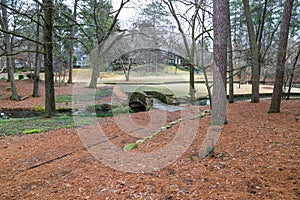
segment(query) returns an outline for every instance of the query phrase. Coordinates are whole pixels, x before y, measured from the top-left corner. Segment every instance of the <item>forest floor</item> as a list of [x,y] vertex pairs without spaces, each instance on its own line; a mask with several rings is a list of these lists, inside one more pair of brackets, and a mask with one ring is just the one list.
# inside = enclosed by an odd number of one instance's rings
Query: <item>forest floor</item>
[[[259,103],[255,104],[245,101],[227,105],[227,124],[222,128],[222,132],[215,147],[214,155],[210,157],[198,158],[199,148],[209,129],[209,115],[192,121],[189,117],[197,115],[208,107],[187,106],[184,111],[168,112],[154,109],[150,111],[105,118],[96,118],[95,123],[83,127],[58,129],[37,134],[0,137],[0,199],[134,199],[256,199],[300,199],[300,118],[300,100],[282,101],[281,113],[275,114],[268,114],[270,100],[263,100]],[[41,98],[32,98],[32,81],[26,81],[17,81],[17,85],[20,95],[30,97],[22,101],[9,101],[10,92],[6,90],[10,85],[4,81],[0,81],[0,108],[32,108],[36,106],[43,106],[44,99],[43,84],[41,86]],[[180,118],[184,120],[161,132],[155,137],[140,144],[136,148],[129,151],[122,151],[125,144],[133,143],[138,139],[153,134],[162,124],[171,122]],[[56,95],[72,94],[74,85],[56,87]]]

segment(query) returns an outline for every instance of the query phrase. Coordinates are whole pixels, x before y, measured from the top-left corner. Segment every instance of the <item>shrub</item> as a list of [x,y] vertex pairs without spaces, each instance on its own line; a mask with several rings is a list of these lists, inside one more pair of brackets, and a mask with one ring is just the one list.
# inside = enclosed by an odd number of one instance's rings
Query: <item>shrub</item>
[[23,80],[24,79],[24,75],[23,74],[19,74],[18,76],[18,80]]
[[25,76],[27,76],[27,78],[32,79],[34,79],[34,74],[33,73],[29,73]]
[[37,112],[41,112],[45,111],[45,108],[42,106],[35,106],[33,110]]

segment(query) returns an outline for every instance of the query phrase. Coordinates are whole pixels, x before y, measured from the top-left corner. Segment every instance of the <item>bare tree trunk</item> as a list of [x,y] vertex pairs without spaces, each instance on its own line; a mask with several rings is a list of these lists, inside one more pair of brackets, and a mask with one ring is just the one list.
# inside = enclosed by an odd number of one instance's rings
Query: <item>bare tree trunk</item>
[[[9,59],[6,55],[6,61],[7,75],[8,77],[7,82],[10,82],[10,70],[11,70],[8,63],[9,63]],[[5,40],[4,39],[4,41],[5,41]]]
[[260,77],[259,72],[259,58],[258,47],[256,42],[255,35],[254,27],[253,23],[250,9],[249,0],[243,0],[243,2],[245,14],[247,26],[249,39],[250,44],[251,56],[251,75],[252,89],[251,102],[254,103],[258,103],[259,101],[259,81]]
[[264,27],[266,14],[267,10],[268,0],[265,0],[264,4],[263,13],[262,11],[261,21],[257,34],[258,53],[259,75],[260,77],[261,73],[261,69],[262,65],[264,62],[264,58],[261,48],[262,50],[262,40]]
[[[202,34],[201,39],[202,37],[201,42],[201,67],[203,71],[205,82],[205,84],[207,91],[210,103],[210,109],[212,104],[211,105],[212,99],[211,88],[209,84],[208,76],[207,75],[207,68],[204,63],[204,34]],[[202,15],[202,20],[205,21],[205,12],[203,12]],[[204,26],[202,26],[202,32],[206,31],[205,30]]]
[[[233,51],[232,46],[231,33],[230,16],[230,12],[228,12],[228,19],[229,23],[228,28],[228,58],[229,76],[229,100],[228,98],[229,103],[233,103],[234,101],[234,84],[233,61]],[[227,9],[230,10],[230,8]],[[229,4],[228,5],[229,7]]]
[[75,0],[74,4],[73,17],[73,22],[71,34],[71,39],[70,50],[69,67],[69,74],[68,83],[72,83],[73,81],[73,70],[74,54],[74,46],[75,34],[75,30],[76,26],[75,25],[77,12],[77,8],[78,0]]
[[[14,72],[12,56],[11,57],[12,51],[12,46],[10,36],[8,33],[3,33],[4,37],[5,54],[7,59],[7,66],[8,74],[8,78],[11,84],[11,88],[12,94],[11,99],[14,100],[20,100],[20,96],[18,95],[15,81],[14,76]],[[2,6],[7,4],[6,0],[1,0],[1,4],[2,4],[1,8],[2,14],[0,22],[2,29],[8,32],[8,19],[7,10],[5,6]]]
[[193,64],[190,64],[190,74],[189,72],[190,76],[190,87],[189,94],[192,101],[195,100],[195,86],[194,81],[195,83],[194,78],[194,69],[195,69]]
[[[208,93],[209,101],[212,102],[211,85],[210,87],[209,82],[207,74],[207,68],[205,67],[204,66],[203,70],[205,82],[205,85]],[[210,108],[213,108],[211,106],[211,102],[210,104]]]
[[93,63],[93,67],[91,81],[89,85],[90,88],[96,88],[97,86],[97,82],[98,78],[100,75],[100,70],[96,63]]
[[54,84],[53,63],[53,45],[52,41],[53,27],[53,0],[44,0],[43,6],[44,12],[44,44],[45,54],[44,58],[45,72],[45,116],[48,117],[54,116],[56,111],[55,106],[55,97]]
[[290,95],[293,81],[293,78],[296,67],[300,54],[300,48],[299,46],[298,52],[295,58],[295,60],[293,64],[292,69],[290,76],[290,79],[288,85],[289,83],[288,90],[288,91],[286,99],[288,100],[290,99]]
[[[41,61],[40,46],[37,42],[36,44],[35,61],[35,65],[34,74],[33,78],[34,80],[33,97],[40,97],[40,69]],[[38,21],[36,29],[36,37],[37,41],[39,41],[40,33],[40,23],[39,25],[40,19],[40,15],[38,15]],[[37,2],[37,8],[39,13],[39,5]]]
[[33,95],[31,96],[36,97],[40,97],[40,70],[42,59],[42,54],[37,52],[41,50],[41,49],[37,43],[36,52],[37,50],[35,57],[35,61],[34,78],[34,84]]
[[224,125],[226,121],[226,86],[227,64],[227,49],[229,22],[228,17],[229,13],[229,0],[214,0],[213,6],[214,14],[213,18],[214,34],[214,42],[213,46],[214,52],[213,89],[212,108],[212,112],[211,125]]
[[211,125],[209,128],[200,148],[199,157],[204,157],[209,155],[213,155],[215,146],[222,131],[222,127],[226,122],[226,89],[225,85],[226,77],[227,55],[228,26],[229,24],[228,18],[229,6],[229,0],[213,0],[213,13],[214,41],[213,45],[214,49],[214,70],[213,78],[214,78],[212,106],[212,114],[210,123]]
[[275,80],[272,97],[271,104],[269,109],[269,113],[276,113],[280,112],[281,99],[282,95],[282,91],[284,75],[284,71],[286,58],[286,51],[288,39],[289,30],[292,11],[293,4],[293,0],[286,0],[285,2],[280,29],[280,35],[278,48],[276,70],[276,75]]
[[126,67],[122,59],[119,59],[120,62],[124,73],[125,79],[127,81],[129,81],[131,68],[132,66],[132,61],[129,57],[128,62],[129,62],[128,67]]

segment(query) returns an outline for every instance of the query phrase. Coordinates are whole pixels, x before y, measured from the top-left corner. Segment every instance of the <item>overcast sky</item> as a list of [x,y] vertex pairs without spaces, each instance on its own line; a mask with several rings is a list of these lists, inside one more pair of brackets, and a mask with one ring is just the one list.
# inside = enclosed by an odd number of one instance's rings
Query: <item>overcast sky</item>
[[[137,0],[131,0],[121,12],[119,18],[119,19],[123,26],[130,26],[130,20],[131,22],[133,18],[137,16],[140,11],[140,8],[144,6],[142,5],[150,1],[148,0],[141,1]],[[112,3],[113,7],[115,10],[119,8],[120,6],[121,0],[112,0]]]

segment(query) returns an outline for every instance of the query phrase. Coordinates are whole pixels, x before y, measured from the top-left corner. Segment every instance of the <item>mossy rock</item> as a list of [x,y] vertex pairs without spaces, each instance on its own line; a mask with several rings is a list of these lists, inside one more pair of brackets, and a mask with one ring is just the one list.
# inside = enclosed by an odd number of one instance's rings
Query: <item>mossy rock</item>
[[177,100],[174,98],[174,94],[170,93],[162,93],[158,91],[152,91],[148,90],[143,92],[145,92],[145,93],[153,98],[155,98],[166,104],[171,105],[172,105],[176,104]]
[[142,111],[146,111],[150,110],[150,109],[153,105],[153,101],[152,97],[147,95],[146,93],[142,92],[134,92],[129,94],[129,105],[132,111],[135,112]]
[[86,111],[90,112],[103,113],[107,113],[111,112],[112,106],[109,104],[103,103],[105,104],[101,104],[89,105],[86,107]]

